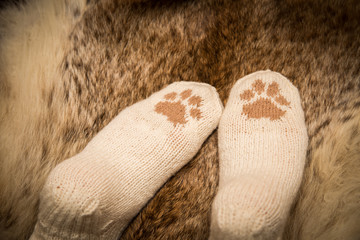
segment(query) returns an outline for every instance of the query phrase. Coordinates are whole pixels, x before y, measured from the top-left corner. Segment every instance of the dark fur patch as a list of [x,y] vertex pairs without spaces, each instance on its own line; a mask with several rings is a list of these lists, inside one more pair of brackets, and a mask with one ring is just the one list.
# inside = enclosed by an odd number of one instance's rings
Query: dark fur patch
[[330,124],[331,120],[329,119],[327,119],[319,125],[309,137],[311,138],[312,137],[317,135],[320,131],[322,129],[326,127]]

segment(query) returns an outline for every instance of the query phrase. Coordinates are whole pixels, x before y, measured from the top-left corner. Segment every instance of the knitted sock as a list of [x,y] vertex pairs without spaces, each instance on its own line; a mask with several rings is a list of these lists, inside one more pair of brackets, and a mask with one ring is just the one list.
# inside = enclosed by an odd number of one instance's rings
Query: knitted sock
[[189,82],[179,82],[170,85],[147,99],[139,102],[124,110],[91,140],[82,152],[56,166],[50,174],[41,193],[38,220],[31,239],[117,239],[127,225],[172,175],[194,157],[204,141],[217,126],[223,109],[222,104],[215,89],[208,84]]
[[307,143],[307,135],[304,118],[304,114],[301,105],[298,90],[281,74],[269,71],[261,71],[249,75],[239,80],[231,91],[228,102],[220,121],[218,133],[219,139],[220,174],[219,189],[212,207],[212,218],[210,239],[277,239],[281,234],[291,206],[299,187],[301,181],[305,159]]

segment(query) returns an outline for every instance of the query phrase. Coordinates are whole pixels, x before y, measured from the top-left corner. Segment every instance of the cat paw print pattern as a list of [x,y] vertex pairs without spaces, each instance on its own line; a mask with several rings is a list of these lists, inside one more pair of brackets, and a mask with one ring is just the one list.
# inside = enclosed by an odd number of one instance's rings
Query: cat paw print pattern
[[278,73],[267,70],[255,72],[238,80],[232,89],[225,109],[220,121],[218,131],[219,161],[219,181],[218,192],[213,202],[210,232],[210,239],[279,239],[302,179],[307,147],[307,136],[304,115],[298,90],[286,77]]
[[242,114],[247,116],[248,119],[253,119],[268,118],[271,120],[278,120],[285,115],[287,109],[290,105],[290,102],[280,93],[279,84],[274,81],[270,83],[265,83],[260,79],[256,79],[251,86],[251,88],[243,91],[240,95],[240,99],[246,102],[243,106]]
[[31,240],[44,239],[117,239],[136,215],[156,193],[165,182],[191,160],[199,150],[205,140],[217,128],[222,112],[222,105],[215,88],[207,84],[191,82],[176,82],[155,93],[149,97],[130,106],[122,111],[91,140],[83,151],[75,156],[64,161],[51,172],[40,197],[39,220],[36,225]]
[[175,92],[171,92],[163,96],[163,101],[158,102],[155,106],[155,112],[162,115],[166,116],[168,121],[172,123],[174,127],[178,125],[184,125],[188,122],[189,118],[196,119],[194,120],[199,120],[203,117],[200,108],[198,108],[202,106],[203,100],[204,99],[199,96],[192,93],[194,92],[190,89],[186,89],[180,93]]

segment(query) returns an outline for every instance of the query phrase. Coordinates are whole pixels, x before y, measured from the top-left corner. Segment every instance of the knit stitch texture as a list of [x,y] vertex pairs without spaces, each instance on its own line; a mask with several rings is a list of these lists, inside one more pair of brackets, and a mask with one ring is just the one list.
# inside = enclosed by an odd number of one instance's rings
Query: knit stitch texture
[[83,151],[55,167],[48,177],[40,197],[40,210],[37,223],[31,239],[117,239],[128,224],[169,178],[194,157],[204,141],[217,126],[223,109],[222,104],[215,89],[207,84],[190,82],[179,82],[170,85],[152,96],[125,109],[91,140]]
[[308,138],[305,125],[304,114],[302,109],[298,90],[281,74],[269,71],[260,71],[249,75],[237,81],[231,91],[228,102],[220,121],[218,130],[219,142],[220,171],[219,190],[215,198],[212,209],[211,231],[210,239],[276,239],[280,236],[291,206],[298,190],[302,178]]

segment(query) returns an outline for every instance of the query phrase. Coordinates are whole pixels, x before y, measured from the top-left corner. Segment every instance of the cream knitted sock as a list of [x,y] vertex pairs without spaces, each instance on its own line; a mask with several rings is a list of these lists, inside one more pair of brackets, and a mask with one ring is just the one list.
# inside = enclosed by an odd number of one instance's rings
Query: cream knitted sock
[[212,215],[210,239],[276,239],[280,237],[292,203],[297,192],[301,181],[305,159],[306,149],[308,141],[303,112],[298,91],[285,77],[278,73],[267,71],[260,71],[249,75],[239,80],[231,91],[228,102],[220,121],[218,133],[219,139],[220,174],[219,189],[212,207]]
[[208,84],[189,82],[179,82],[170,85],[162,90],[124,110],[91,140],[82,152],[58,165],[50,174],[41,193],[38,220],[31,239],[117,239],[124,229],[132,219],[167,180],[178,170],[194,157],[204,141],[217,126],[223,109],[222,104],[215,89]]

